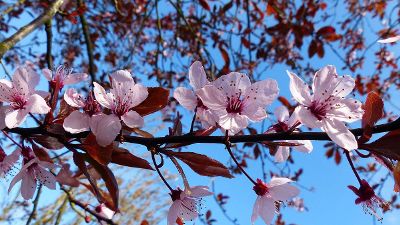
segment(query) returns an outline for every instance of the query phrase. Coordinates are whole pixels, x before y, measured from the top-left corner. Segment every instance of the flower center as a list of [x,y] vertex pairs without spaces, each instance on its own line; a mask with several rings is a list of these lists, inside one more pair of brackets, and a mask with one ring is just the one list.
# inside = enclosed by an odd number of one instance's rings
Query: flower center
[[364,180],[362,180],[362,184],[359,189],[357,194],[361,200],[362,201],[367,201],[371,199],[375,196],[375,193],[371,186]]
[[94,99],[93,94],[91,91],[88,95],[88,98],[86,100],[85,105],[83,109],[89,116],[92,116],[97,113],[101,111],[99,103]]
[[228,104],[226,108],[226,109],[228,113],[241,113],[243,109],[243,104],[242,100],[239,99],[239,97],[235,97],[231,98],[228,98]]
[[178,190],[172,190],[171,194],[170,194],[172,201],[179,200],[180,198],[180,196],[182,192],[182,190],[179,190],[179,187]]
[[257,179],[257,183],[253,188],[253,189],[257,195],[262,196],[266,194],[267,192],[268,194],[268,189],[267,185],[262,181],[263,180]]
[[19,95],[15,95],[13,98],[12,103],[11,101],[11,106],[14,110],[25,109],[25,106],[27,102],[23,96]]
[[314,100],[309,108],[309,109],[314,116],[319,120],[321,120],[326,116],[327,110],[327,105],[321,104],[319,104],[315,101]]
[[199,109],[200,108],[206,110],[208,110],[208,107],[204,105],[201,99],[199,98],[197,98],[197,108]]

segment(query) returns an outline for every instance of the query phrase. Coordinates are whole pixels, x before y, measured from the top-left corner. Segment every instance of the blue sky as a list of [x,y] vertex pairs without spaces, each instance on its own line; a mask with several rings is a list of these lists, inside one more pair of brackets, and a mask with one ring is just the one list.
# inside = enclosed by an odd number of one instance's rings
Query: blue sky
[[[348,165],[344,160],[338,167],[331,159],[327,160],[325,156],[325,149],[322,145],[326,142],[318,142],[314,141],[314,151],[310,154],[304,154],[295,151],[291,153],[297,162],[293,170],[300,167],[304,169],[304,173],[301,177],[300,184],[305,187],[312,188],[313,192],[303,189],[300,195],[304,200],[306,205],[309,210],[305,212],[298,212],[289,207],[282,209],[285,221],[289,224],[316,225],[335,225],[340,224],[344,225],[357,224],[373,224],[373,217],[365,215],[361,207],[354,204],[355,196],[346,186],[351,184],[357,186],[357,182]],[[231,197],[226,206],[228,215],[238,219],[239,224],[250,224],[250,218],[252,209],[256,196],[252,189],[252,185],[244,176],[238,175],[235,179],[216,178],[212,179],[200,176],[192,172],[188,167],[184,166],[191,185],[209,185],[211,181],[215,182],[217,193],[221,192]],[[223,145],[197,144],[186,148],[186,150],[205,154],[224,162],[230,160]],[[281,95],[289,99],[291,98],[288,86],[289,82],[286,72],[287,67],[279,65],[266,72],[262,78],[272,78],[278,81]],[[350,71],[344,71],[340,69],[342,65],[338,59],[326,48],[326,57],[322,60],[314,57],[310,62],[313,67],[321,67],[327,64],[337,65],[339,75],[350,74]],[[222,225],[229,224],[212,198],[204,198],[206,205],[206,210],[211,208],[214,218],[218,219],[215,224]],[[385,214],[382,224],[387,225],[396,225],[400,223],[400,219],[396,210],[395,212]],[[253,161],[247,170],[253,178],[262,176],[259,161]],[[192,114],[184,109],[178,109],[184,116],[183,123],[187,132]],[[384,189],[382,197],[387,198],[392,194],[393,183],[389,181]],[[16,26],[24,24],[32,18],[26,16],[17,21]],[[372,63],[365,63],[364,71],[374,70]],[[385,105],[385,109],[396,113],[400,112],[389,105]],[[47,82],[43,79],[39,88],[46,90]],[[172,185],[182,187],[181,179],[177,179]],[[45,190],[45,194],[58,195],[56,191]],[[392,47],[395,55],[399,50],[399,44]],[[378,173],[373,180],[377,181],[385,173]],[[166,134],[166,130],[158,131],[157,136],[162,136]],[[154,86],[154,81],[144,82],[144,85]],[[272,110],[280,104],[276,102],[268,109]],[[392,91],[394,98],[399,97],[399,92]],[[369,43],[377,37],[371,34],[369,38]],[[150,121],[160,115],[154,115],[145,120]],[[167,167],[170,171],[175,172],[170,163]],[[274,167],[271,163],[267,163],[266,169]],[[352,127],[358,127],[360,123],[353,123]],[[0,75],[3,79],[4,71],[0,70]],[[259,219],[255,225],[263,224]],[[193,224],[202,224],[198,220]],[[16,68],[8,68],[10,72]],[[222,60],[216,61],[222,65]],[[144,131],[152,128],[145,127]],[[213,54],[220,54],[216,50]],[[166,224],[165,220],[159,224]],[[39,37],[44,39],[44,34]],[[308,53],[305,48],[304,54]],[[166,195],[169,190],[165,189]],[[140,153],[142,148],[138,147]],[[27,43],[23,41],[21,44]]]

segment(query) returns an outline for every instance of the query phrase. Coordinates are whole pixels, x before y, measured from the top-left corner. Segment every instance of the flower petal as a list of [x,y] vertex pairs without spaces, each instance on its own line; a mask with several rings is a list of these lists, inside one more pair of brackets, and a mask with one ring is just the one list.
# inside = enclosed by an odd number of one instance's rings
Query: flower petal
[[190,84],[194,89],[195,90],[201,89],[201,88],[210,83],[207,79],[207,77],[204,69],[200,61],[195,61],[191,66],[189,70],[189,78]]
[[246,105],[243,110],[241,114],[244,115],[245,115],[251,120],[255,122],[261,121],[267,117],[267,113],[266,113],[265,109],[254,104],[249,104],[251,105]]
[[298,195],[300,192],[298,188],[293,186],[286,183],[284,184],[275,186],[270,188],[269,191],[270,194],[272,198],[276,201],[286,201],[291,199]]
[[70,88],[66,90],[64,94],[64,99],[68,105],[73,106],[71,107],[82,108],[86,105],[85,104],[83,97],[78,93],[77,92],[74,88]]
[[176,100],[185,108],[189,110],[193,110],[196,108],[197,104],[197,97],[194,93],[194,92],[188,89],[181,87],[177,87],[179,88],[176,88],[173,95]]
[[23,171],[22,168],[18,174],[17,172],[17,176],[16,174],[10,183],[8,191],[9,193],[15,185],[17,183],[23,178],[26,176],[26,172],[25,168]]
[[28,170],[26,174],[27,175],[22,178],[21,187],[21,196],[26,200],[32,199],[34,194],[36,190],[36,181],[33,172],[30,170]]
[[295,146],[293,147],[297,150],[304,153],[308,153],[312,152],[313,148],[312,142],[308,140],[294,140],[289,142],[292,142],[290,143],[301,144],[301,145]]
[[188,198],[183,198],[185,199],[181,200],[180,213],[179,217],[186,221],[195,219],[198,215],[197,209],[196,202],[194,199]]
[[392,37],[384,39],[383,39],[376,41],[379,43],[385,44],[386,43],[391,43],[396,42],[400,40],[400,35]]
[[174,201],[168,211],[167,220],[167,224],[170,225],[175,225],[180,212],[179,211],[181,203],[181,201],[179,200],[175,200],[177,201]]
[[252,213],[251,220],[252,224],[254,224],[254,223],[257,219],[258,218],[261,204],[261,197],[259,196],[257,196],[257,198],[254,204]]
[[283,162],[287,160],[290,154],[290,148],[287,146],[279,146],[277,149],[277,151],[274,156],[275,157],[275,161],[278,162]]
[[226,114],[220,117],[218,123],[224,130],[228,130],[230,135],[233,135],[237,133],[248,126],[248,120],[246,116],[237,114],[229,113],[230,114]]
[[110,99],[110,96],[108,96],[105,90],[102,86],[95,82],[93,82],[94,88],[94,94],[96,99],[99,104],[106,108],[111,109],[112,103],[112,99]]
[[66,77],[65,78],[63,82],[66,85],[71,84],[75,84],[85,80],[87,80],[88,76],[88,74],[84,73],[73,73],[71,74],[70,74]]
[[43,185],[50,189],[55,190],[56,188],[56,180],[53,174],[48,171],[42,167],[40,166],[36,166],[34,172],[36,179]]
[[29,112],[27,109],[23,109],[21,110],[11,110],[13,111],[6,112],[5,123],[8,128],[14,128],[20,126],[25,120]]
[[198,197],[198,198],[200,197],[209,196],[213,194],[214,193],[210,192],[208,187],[206,186],[195,186],[190,188],[191,193],[190,196],[194,197]]
[[323,122],[323,126],[322,128],[328,135],[332,140],[334,142],[341,147],[349,151],[358,148],[358,145],[354,135],[353,135],[345,125],[344,123],[338,120],[333,118],[334,119],[324,119]]
[[202,124],[203,128],[208,128],[212,126],[216,126],[217,120],[217,119],[215,115],[211,110],[207,110],[203,108],[198,108],[197,111],[197,118]]
[[329,96],[332,93],[328,93],[328,91],[331,90],[332,83],[336,83],[332,81],[338,77],[338,76],[336,72],[336,68],[332,65],[328,65],[324,67],[317,71],[314,77],[312,88],[314,95],[314,99],[320,99],[325,95]]
[[143,102],[148,96],[148,91],[146,87],[140,84],[135,84],[132,89],[130,93],[131,93],[131,101],[129,104],[132,106],[130,107],[134,107],[136,106]]
[[271,198],[264,196],[262,197],[261,198],[261,203],[259,209],[259,214],[263,220],[265,224],[270,225],[274,217],[276,209],[275,208],[274,200]]
[[26,109],[31,113],[43,114],[47,114],[50,110],[51,109],[47,104],[45,100],[39,95],[35,94],[32,94],[27,101]]
[[228,97],[237,97],[244,93],[247,88],[251,86],[251,84],[250,80],[246,74],[236,72],[232,72],[230,73],[222,76],[213,82],[214,86],[223,92],[224,95]]
[[220,111],[226,113],[226,109],[227,101],[226,97],[223,93],[222,91],[218,90],[216,86],[211,85],[207,85],[202,88],[201,89],[196,91],[197,96],[201,99],[204,105],[213,110]]
[[72,133],[78,133],[86,131],[88,131],[90,126],[89,122],[90,120],[90,116],[85,113],[76,110],[71,113],[71,114],[67,116],[64,120],[63,126],[66,131]]
[[294,182],[290,179],[285,177],[272,177],[270,183],[268,185],[269,188],[276,187],[274,186],[279,186],[287,183]]
[[289,113],[288,109],[284,106],[280,106],[275,109],[274,114],[276,118],[279,122],[284,122],[288,120],[289,118]]
[[48,81],[51,81],[52,79],[52,71],[50,69],[44,68],[46,69],[42,69],[42,72],[45,77]]
[[321,121],[318,120],[310,111],[310,110],[301,105],[294,109],[298,111],[295,113],[297,113],[299,121],[306,126],[310,128],[314,128],[321,127],[322,125]]
[[0,102],[10,102],[12,101],[13,89],[12,83],[10,81],[3,79],[1,79],[0,82]]
[[279,91],[278,85],[276,81],[271,79],[267,79],[252,84],[248,87],[245,90],[244,96],[244,100],[247,102],[254,102],[259,106],[263,108],[270,104],[277,98]]
[[92,132],[96,137],[97,143],[100,145],[105,147],[113,142],[119,133],[121,129],[121,123],[118,117],[113,114],[109,115],[102,114],[98,114],[93,116],[92,116],[90,120],[90,127]]
[[310,105],[312,101],[311,98],[310,93],[310,89],[308,85],[300,78],[295,74],[291,72],[287,71],[288,76],[289,74],[290,82],[290,90],[293,97],[297,102],[303,105],[307,105],[306,106]]
[[362,119],[363,114],[364,112],[362,108],[362,104],[361,102],[354,99],[341,99],[334,104],[337,106],[331,109],[327,112],[327,116],[330,118],[334,118],[340,121],[347,122],[353,122]]
[[6,114],[6,112],[10,110],[10,107],[8,106],[0,106],[0,130],[3,130],[6,126],[5,120]]
[[129,127],[133,128],[137,127],[141,127],[144,125],[144,121],[143,117],[139,115],[136,111],[130,110],[121,117],[121,118],[125,124]]
[[[34,88],[38,85],[40,80],[40,76],[36,73],[32,67],[28,66],[24,66],[22,67],[18,67],[16,71],[14,73],[12,78],[14,87],[17,88],[18,92],[22,93],[26,93],[33,92]],[[24,89],[27,88],[26,90]]]

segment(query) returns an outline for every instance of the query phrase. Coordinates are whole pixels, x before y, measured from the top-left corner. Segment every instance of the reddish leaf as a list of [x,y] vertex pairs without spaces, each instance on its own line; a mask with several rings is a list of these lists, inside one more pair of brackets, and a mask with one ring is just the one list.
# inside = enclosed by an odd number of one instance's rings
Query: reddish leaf
[[212,159],[205,155],[195,153],[191,152],[177,152],[169,151],[165,153],[168,155],[173,156],[179,159],[188,165],[192,170],[201,175],[213,177],[214,176],[221,176],[229,178],[233,178],[228,169],[221,163],[216,160]]
[[127,149],[121,148],[115,148],[112,153],[111,158],[111,162],[114,163],[130,167],[141,168],[145,169],[154,170],[153,169],[149,163],[149,162],[145,160],[130,153]]
[[250,42],[246,39],[247,38],[241,37],[241,42],[248,50],[250,47]]
[[338,166],[340,164],[341,160],[341,155],[339,151],[337,149],[335,152],[335,162]]
[[53,163],[53,162],[48,154],[46,150],[38,146],[37,144],[33,143],[32,144],[32,148],[37,158],[38,156],[39,160],[43,161],[47,161],[48,162]]
[[207,0],[199,0],[200,5],[205,9],[208,11],[210,11],[210,7]]
[[96,141],[96,138],[91,132],[85,139],[82,144],[83,149],[95,160],[99,163],[103,165],[107,165],[111,160],[111,156],[113,152],[113,143],[105,147],[98,145]]
[[67,104],[65,100],[62,97],[60,104],[60,108],[59,112],[54,121],[55,123],[59,123],[62,124],[65,118],[71,113],[75,110],[75,108]]
[[363,106],[364,111],[365,111],[362,118],[362,127],[365,128],[366,126],[370,126],[370,127],[374,126],[379,119],[382,118],[383,114],[383,110],[384,104],[382,100],[379,95],[375,92],[369,92],[365,103]]
[[334,153],[334,149],[332,148],[331,148],[327,150],[325,154],[327,158],[331,158],[332,157]]
[[48,149],[54,150],[58,150],[64,148],[64,145],[57,140],[59,139],[46,135],[32,135],[31,140],[32,138],[35,142]]
[[393,171],[394,181],[395,181],[394,190],[396,192],[400,192],[400,161],[398,161]]
[[317,35],[320,36],[325,37],[323,36],[334,34],[335,32],[335,28],[331,26],[326,26],[321,28],[317,31]]
[[311,59],[315,54],[317,51],[317,42],[314,40],[312,40],[309,46],[308,50],[308,54]]
[[387,133],[382,137],[375,141],[371,143],[367,144],[360,143],[358,148],[369,150],[375,153],[377,153],[387,157],[394,160],[400,160],[400,151],[398,151],[399,147],[398,140],[400,140],[400,129],[396,129],[398,130],[394,130]]
[[148,96],[142,103],[137,106],[132,109],[142,116],[144,116],[158,111],[164,108],[168,103],[169,94],[169,90],[159,87],[148,87],[148,92],[149,92]]
[[149,222],[147,220],[143,220],[140,224],[141,225],[149,225]]

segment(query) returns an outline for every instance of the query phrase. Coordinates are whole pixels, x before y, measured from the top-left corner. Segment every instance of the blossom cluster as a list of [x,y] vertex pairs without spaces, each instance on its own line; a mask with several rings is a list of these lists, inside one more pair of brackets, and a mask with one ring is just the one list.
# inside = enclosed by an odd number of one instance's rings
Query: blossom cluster
[[[252,83],[246,74],[234,72],[221,76],[214,81],[209,81],[201,62],[194,62],[189,69],[189,79],[192,90],[179,86],[172,95],[185,108],[195,112],[195,117],[204,128],[217,127],[227,135],[236,135],[248,127],[250,122],[259,122],[268,117],[266,109],[278,96],[279,90],[277,81],[268,79]],[[281,106],[275,109],[276,123],[263,133],[300,132],[299,128],[303,125],[309,128],[321,128],[339,146],[349,151],[357,148],[357,141],[345,124],[362,119],[363,112],[360,101],[346,97],[354,90],[355,82],[351,76],[339,76],[333,66],[328,65],[316,72],[311,89],[300,77],[291,72],[287,72],[290,80],[290,90],[294,99],[298,104],[291,114],[286,107]],[[146,100],[149,95],[148,88],[135,82],[131,73],[126,70],[119,70],[109,75],[110,87],[108,91],[99,83],[93,81],[93,90],[88,93],[86,97],[73,88],[68,88],[63,95],[63,99],[73,110],[62,120],[62,128],[72,134],[91,132],[96,138],[97,144],[104,147],[109,146],[122,134],[123,127],[138,128],[144,126],[144,118],[133,109]],[[17,69],[11,80],[0,79],[0,101],[9,104],[0,106],[0,125],[3,132],[21,126],[29,115],[37,120],[34,114],[48,115],[55,110],[49,92],[34,90],[39,82],[39,76],[30,64]],[[1,148],[0,157],[0,175],[4,176],[12,169],[14,164],[22,157],[22,168],[12,180],[9,189],[10,191],[18,181],[22,181],[21,195],[25,199],[32,199],[38,183],[55,190],[57,181],[61,184],[75,185],[68,165],[55,165],[51,160],[44,160],[35,154],[31,147],[16,143],[19,148],[8,156]],[[258,179],[253,188],[257,196],[251,219],[253,223],[260,216],[266,224],[270,224],[276,211],[276,205],[283,201],[288,201],[299,194],[299,189],[289,184],[292,180],[282,177],[273,177],[268,184]],[[173,202],[168,214],[168,224],[172,225],[178,220],[192,220],[199,215],[198,204],[201,198],[213,194],[204,185],[170,191]],[[84,73],[72,73],[72,70],[63,65],[53,71],[46,69],[42,71],[54,92],[58,94],[65,86],[87,80],[88,75]],[[313,146],[309,140],[282,140],[274,154],[276,162],[284,162],[289,158],[290,146],[302,152],[311,153]],[[115,212],[109,209],[102,203],[96,210],[103,216],[111,219]],[[54,171],[61,167],[56,176]]]

